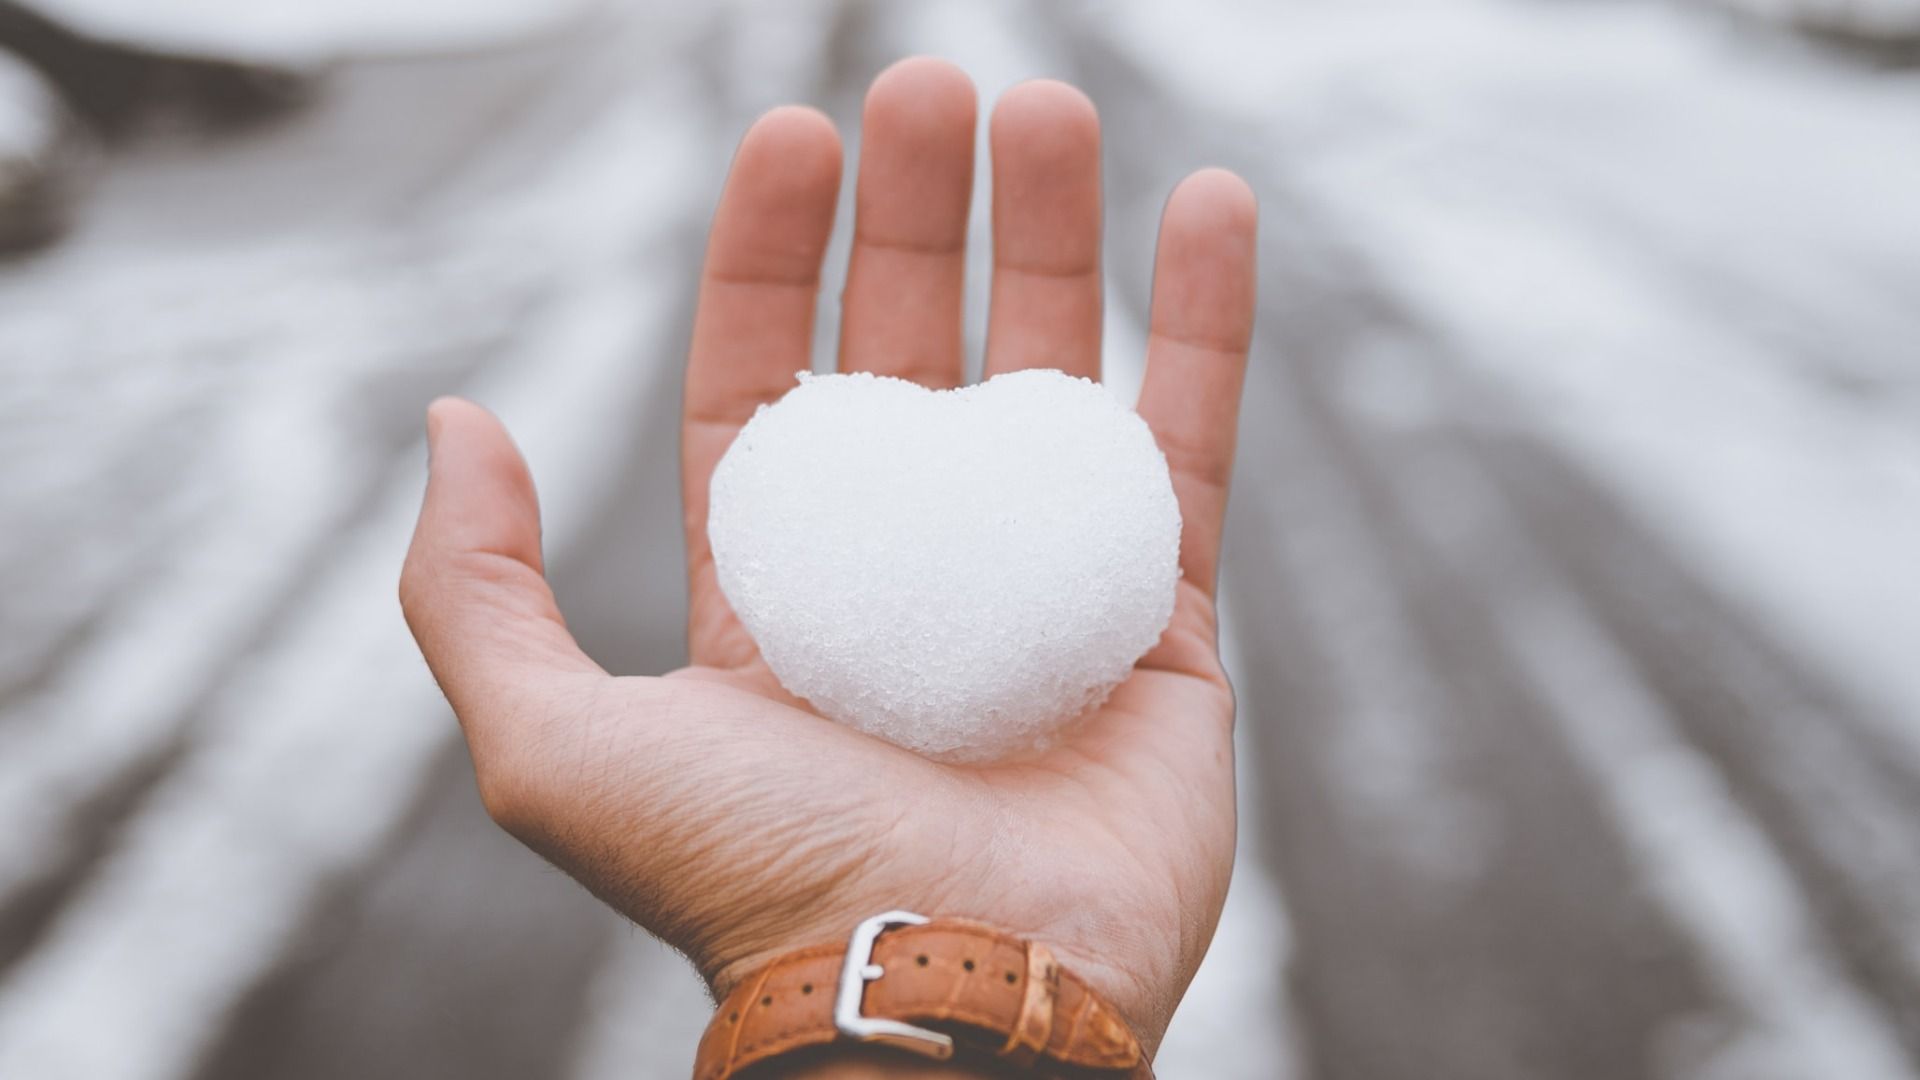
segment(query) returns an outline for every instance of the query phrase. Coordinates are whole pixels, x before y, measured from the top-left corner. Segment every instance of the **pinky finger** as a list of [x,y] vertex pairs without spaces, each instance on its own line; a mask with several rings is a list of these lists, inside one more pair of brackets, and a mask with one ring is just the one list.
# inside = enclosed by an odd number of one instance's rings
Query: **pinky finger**
[[1257,204],[1247,184],[1232,172],[1212,168],[1191,175],[1174,188],[1163,213],[1155,265],[1146,370],[1138,407],[1167,457],[1182,515],[1181,565],[1184,577],[1211,597],[1214,590],[1222,529],[1236,440],[1237,420],[1255,310]]

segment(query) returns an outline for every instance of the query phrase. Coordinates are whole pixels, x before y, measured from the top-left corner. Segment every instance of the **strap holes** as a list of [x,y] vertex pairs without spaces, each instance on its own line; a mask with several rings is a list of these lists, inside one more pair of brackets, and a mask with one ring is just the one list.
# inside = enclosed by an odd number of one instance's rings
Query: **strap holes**
[[771,1007],[773,1003],[773,999],[770,995],[762,998],[761,1003],[762,1007]]
[[729,1024],[737,1023],[739,1020],[739,1014],[736,1010],[729,1015]]
[[963,969],[968,972],[972,972],[976,966],[973,960],[968,959],[963,962]]
[[801,987],[803,995],[810,995],[813,991],[814,988],[812,983],[806,983]]
[[926,967],[929,963],[929,956],[922,954],[916,957],[916,964],[921,967]]
[[1010,985],[1016,984],[1018,980],[1016,972],[1008,971],[1005,975],[1006,982]]

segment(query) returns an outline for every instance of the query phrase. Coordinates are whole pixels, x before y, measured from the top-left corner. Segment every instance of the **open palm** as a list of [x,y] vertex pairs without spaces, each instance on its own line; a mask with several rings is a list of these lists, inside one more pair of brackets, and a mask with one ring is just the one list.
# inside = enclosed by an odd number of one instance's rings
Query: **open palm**
[[[1233,849],[1232,695],[1217,658],[1212,591],[1253,302],[1254,199],[1237,177],[1211,169],[1187,178],[1168,200],[1159,242],[1147,372],[1139,407],[1168,457],[1183,516],[1182,579],[1172,626],[1108,703],[1046,753],[1014,764],[944,766],[825,720],[780,687],[718,589],[706,538],[708,476],[744,422],[807,370],[820,272],[840,182],[842,149],[830,121],[811,109],[781,108],[757,121],[739,148],[713,223],[687,375],[682,448],[692,666],[661,678],[611,678],[574,645],[542,576],[537,505],[526,468],[502,427],[476,405],[444,400],[430,412],[431,481],[401,587],[407,618],[468,737],[486,805],[501,824],[692,959],[719,993],[781,951],[841,939],[860,918],[892,907],[978,919],[1046,942],[1155,1044],[1206,948],[1227,889]],[[962,380],[962,279],[977,105],[966,76],[940,61],[910,60],[880,75],[867,100],[839,365],[949,388]],[[1034,81],[1008,91],[992,116],[994,263],[986,373],[1045,366],[1097,378],[1101,345],[1099,124],[1090,102],[1064,84]]]

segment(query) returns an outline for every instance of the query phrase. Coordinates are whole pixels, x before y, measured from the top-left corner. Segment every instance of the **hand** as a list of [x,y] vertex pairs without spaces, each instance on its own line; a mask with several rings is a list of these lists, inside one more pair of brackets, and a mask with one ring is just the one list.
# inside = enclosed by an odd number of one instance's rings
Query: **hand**
[[[972,917],[1042,941],[1121,1010],[1151,1048],[1207,949],[1226,892],[1234,850],[1233,697],[1217,656],[1213,587],[1254,298],[1255,199],[1238,177],[1210,169],[1182,181],[1167,203],[1160,232],[1147,367],[1139,408],[1168,457],[1184,520],[1178,605],[1165,636],[1105,705],[1047,753],[1015,764],[943,766],[823,719],[781,688],[718,589],[705,535],[709,474],[743,423],[808,368],[813,311],[840,180],[842,149],[830,120],[790,106],[757,121],[739,147],[712,226],[686,380],[682,452],[693,665],[661,678],[611,678],[575,646],[543,578],[537,503],[528,471],[501,425],[476,405],[446,399],[429,410],[430,483],[400,587],[408,622],[466,733],[486,807],[497,821],[614,906],[691,957],[717,994],[785,950],[841,939],[861,917],[892,908]],[[845,290],[840,368],[883,372],[943,388],[961,381],[963,257],[974,154],[975,92],[957,68],[924,58],[900,63],[876,79],[865,107],[854,247]],[[1065,84],[1033,81],[1006,92],[992,118],[994,264],[986,372],[1045,365],[1097,377],[1101,350],[1099,123],[1089,100]]]

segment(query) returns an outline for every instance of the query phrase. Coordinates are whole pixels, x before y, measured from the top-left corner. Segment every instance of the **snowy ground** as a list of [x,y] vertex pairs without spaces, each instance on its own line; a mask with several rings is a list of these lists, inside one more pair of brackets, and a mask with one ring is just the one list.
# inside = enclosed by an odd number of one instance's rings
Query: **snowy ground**
[[91,37],[179,54],[310,65],[347,57],[468,50],[512,43],[577,24],[602,6],[602,0],[414,0],[401,4],[375,0],[26,0],[27,5]]
[[[666,1076],[685,1068],[706,1004],[682,965],[498,834],[479,812],[449,720],[400,625],[391,590],[421,479],[418,410],[437,393],[467,392],[506,414],[539,476],[562,603],[590,649],[615,671],[665,669],[681,654],[672,425],[694,259],[732,138],[758,110],[791,98],[823,104],[851,137],[865,80],[896,55],[929,50],[963,61],[989,95],[1030,74],[1081,81],[1108,121],[1112,383],[1134,387],[1154,213],[1173,179],[1203,162],[1240,168],[1264,200],[1263,305],[1226,569],[1228,647],[1242,697],[1243,852],[1222,932],[1159,1063],[1167,1077],[1910,1078],[1920,1067],[1920,411],[1920,81],[1719,19],[1705,5],[1487,3],[1199,4],[820,3],[749,6],[575,6],[516,48],[346,63],[305,113],[242,137],[154,139],[115,152],[68,243],[0,272],[0,815],[0,1077],[111,1078]],[[415,31],[342,4],[333,23],[276,38],[326,53]],[[538,6],[494,1],[502,33]]]

